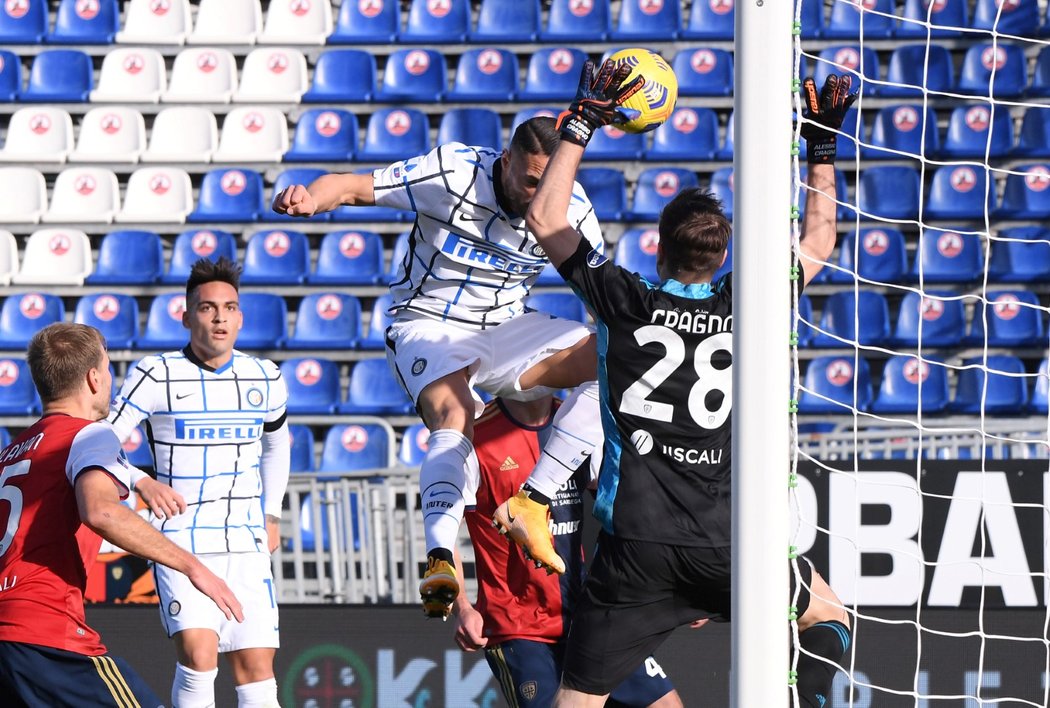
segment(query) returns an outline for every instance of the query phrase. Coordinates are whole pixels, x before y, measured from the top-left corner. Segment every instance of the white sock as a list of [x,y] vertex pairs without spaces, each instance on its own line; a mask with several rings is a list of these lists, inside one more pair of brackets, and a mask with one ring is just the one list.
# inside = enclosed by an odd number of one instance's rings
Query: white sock
[[209,671],[198,672],[177,663],[171,696],[173,708],[214,708],[215,704],[214,681],[218,671],[217,667]]
[[602,444],[603,438],[600,414],[598,382],[587,382],[577,387],[559,408],[554,418],[551,434],[527,482],[534,489],[552,500],[561,486],[567,482],[595,448]]
[[281,708],[278,701],[276,680],[272,677],[265,680],[235,686],[238,700],[238,708]]
[[467,481],[468,460],[474,453],[472,442],[457,429],[441,429],[431,433],[428,442],[428,449],[420,467],[420,488],[426,546],[427,553],[437,548],[454,550],[465,506],[464,491]]

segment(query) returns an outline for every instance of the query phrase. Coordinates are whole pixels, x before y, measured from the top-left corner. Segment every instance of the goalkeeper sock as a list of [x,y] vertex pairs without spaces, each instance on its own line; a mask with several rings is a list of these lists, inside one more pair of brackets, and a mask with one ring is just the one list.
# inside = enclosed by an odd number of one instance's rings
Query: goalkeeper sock
[[207,671],[194,671],[177,662],[171,696],[173,708],[214,708],[215,702],[214,682],[217,675],[217,668]]
[[238,708],[280,708],[277,695],[277,685],[274,677],[264,680],[235,686],[238,702]]
[[539,459],[526,483],[527,487],[550,499],[555,497],[560,487],[567,482],[595,448],[601,445],[603,438],[600,417],[598,383],[593,381],[582,384],[576,388],[558,410],[553,420],[552,431]]
[[850,642],[850,631],[843,623],[833,620],[815,624],[799,635],[799,640],[802,650],[799,654],[797,665],[797,688],[801,705],[810,708],[824,708],[828,700],[834,676],[839,670],[837,663],[849,648]]
[[477,469],[477,463],[472,442],[457,429],[441,429],[433,432],[428,439],[428,449],[420,467],[420,489],[427,554],[438,548],[450,550],[455,547],[465,507],[464,489],[467,484],[469,469]]

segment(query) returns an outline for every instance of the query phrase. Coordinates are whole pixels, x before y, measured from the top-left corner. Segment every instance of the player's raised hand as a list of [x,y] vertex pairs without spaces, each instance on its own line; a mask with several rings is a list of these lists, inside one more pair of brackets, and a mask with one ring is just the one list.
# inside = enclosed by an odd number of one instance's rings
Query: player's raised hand
[[212,599],[228,620],[236,619],[237,622],[243,622],[244,618],[241,604],[226,583],[198,561],[186,574],[191,583],[202,593]]
[[274,197],[272,208],[275,212],[291,216],[306,217],[313,216],[316,212],[317,206],[314,199],[304,185],[291,185],[280,192]]
[[800,128],[801,136],[807,140],[807,159],[810,164],[828,164],[834,162],[836,155],[836,131],[841,127],[846,113],[857,97],[857,92],[850,93],[851,83],[851,76],[847,74],[840,75],[830,74],[818,94],[813,78],[806,78],[803,83],[803,122]]
[[589,60],[584,64],[576,96],[568,109],[559,116],[557,125],[562,139],[586,147],[594,131],[603,126],[631,119],[622,104],[646,83],[641,75],[624,84],[633,69],[625,63],[615,64],[607,59],[595,76],[593,61]]
[[480,613],[467,602],[458,603],[454,614],[456,623],[455,640],[462,650],[468,652],[473,652],[483,648],[487,645],[489,639],[483,636],[484,619]]
[[168,485],[159,482],[148,476],[136,483],[135,490],[155,516],[162,519],[168,519],[186,511],[187,505],[181,494]]

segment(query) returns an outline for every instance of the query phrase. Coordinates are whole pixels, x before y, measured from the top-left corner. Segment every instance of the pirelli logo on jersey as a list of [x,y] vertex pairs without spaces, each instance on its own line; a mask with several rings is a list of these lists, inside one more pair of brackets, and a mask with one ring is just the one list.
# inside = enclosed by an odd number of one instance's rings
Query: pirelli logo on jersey
[[475,266],[485,266],[489,269],[527,275],[537,274],[541,272],[545,263],[541,258],[469,240],[455,234],[449,234],[442,246],[442,252],[460,262]]
[[236,417],[224,418],[212,416],[196,418],[179,418],[175,420],[175,437],[179,440],[206,441],[250,441],[259,439],[262,434],[264,419],[260,417],[253,418],[243,417]]

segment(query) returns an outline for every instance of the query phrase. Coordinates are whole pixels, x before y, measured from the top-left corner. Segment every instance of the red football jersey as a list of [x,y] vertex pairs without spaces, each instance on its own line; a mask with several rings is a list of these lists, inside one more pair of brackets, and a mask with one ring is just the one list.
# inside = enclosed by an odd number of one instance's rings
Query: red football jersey
[[95,656],[106,652],[98,634],[85,624],[84,597],[88,569],[94,564],[102,538],[81,523],[74,488],[78,474],[99,467],[111,475],[124,497],[130,485],[128,464],[116,435],[108,424],[56,414],[43,417],[0,452],[0,502],[0,530],[6,530],[0,544],[0,640],[40,645]]

